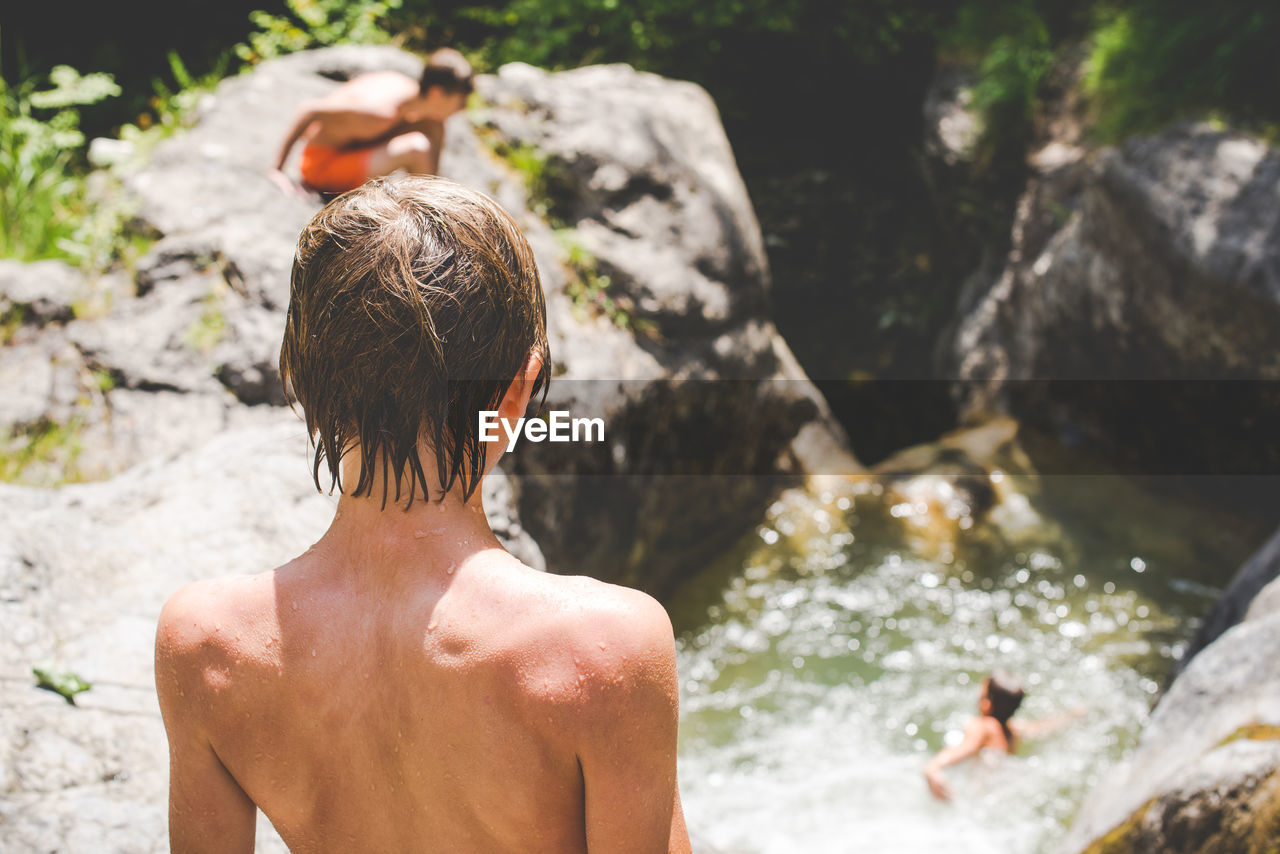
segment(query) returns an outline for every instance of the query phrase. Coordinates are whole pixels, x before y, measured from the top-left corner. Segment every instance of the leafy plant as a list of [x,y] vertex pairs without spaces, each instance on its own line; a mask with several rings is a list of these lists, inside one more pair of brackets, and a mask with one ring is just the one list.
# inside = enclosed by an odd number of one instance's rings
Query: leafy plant
[[109,74],[97,73],[82,75],[70,66],[59,65],[49,73],[50,89],[37,89],[35,81],[27,81],[15,87],[0,79],[0,257],[11,257],[26,261],[62,256],[80,260],[79,246],[74,238],[86,211],[84,184],[76,176],[76,166],[86,139],[79,127],[79,108],[120,94],[120,89]]
[[65,699],[68,704],[75,705],[75,696],[91,689],[92,685],[75,673],[70,671],[57,671],[51,667],[33,666],[32,672],[37,681],[37,687],[57,693]]
[[[135,128],[139,133],[150,130],[154,139],[170,135],[175,131],[188,126],[199,100],[206,93],[212,91],[226,75],[231,58],[229,53],[222,54],[209,72],[198,77],[192,75],[178,54],[174,50],[167,53],[167,61],[176,88],[172,88],[160,78],[153,78],[152,85],[154,93],[149,103],[152,113],[139,116],[139,125],[125,127]],[[126,134],[131,132],[122,133],[122,138],[129,138]]]
[[521,178],[526,190],[527,204],[531,212],[555,227],[563,226],[564,222],[557,208],[556,187],[558,176],[555,165],[550,161],[547,154],[531,143],[509,139],[481,118],[475,126],[478,138],[500,160]]
[[65,423],[43,420],[23,430],[11,430],[0,443],[0,481],[29,483],[48,480],[49,471],[56,472],[55,483],[73,482],[82,479],[77,464],[82,449],[81,434],[83,423],[79,417],[73,417]]
[[1095,111],[1096,130],[1103,139],[1113,140],[1185,116],[1203,117],[1219,113],[1273,132],[1280,115],[1280,76],[1274,73],[1273,51],[1280,40],[1280,7],[1265,3],[1206,4],[1184,0],[1131,0],[1098,4],[1094,35],[1082,85]]
[[632,318],[634,306],[628,297],[611,295],[608,291],[612,283],[608,275],[599,273],[597,259],[581,244],[574,229],[559,229],[555,232],[564,264],[572,274],[567,283],[565,292],[570,299],[576,316],[581,320],[602,316],[621,329],[633,329],[639,333],[650,336],[656,335],[657,327],[651,320]]
[[275,15],[261,10],[250,13],[250,20],[258,29],[249,34],[247,43],[237,44],[234,51],[244,62],[253,63],[313,47],[333,45],[343,42],[370,43],[385,43],[391,38],[382,25],[390,11],[401,6],[401,0],[285,0],[291,15]]
[[1054,62],[1055,48],[1048,23],[1046,4],[1035,0],[1016,0],[1000,2],[993,0],[970,0],[958,10],[954,24],[945,34],[942,49],[944,54],[961,60],[977,69],[972,94],[972,105],[983,125],[977,153],[979,164],[1003,166],[1002,161],[1019,162],[1039,105],[1039,86]]

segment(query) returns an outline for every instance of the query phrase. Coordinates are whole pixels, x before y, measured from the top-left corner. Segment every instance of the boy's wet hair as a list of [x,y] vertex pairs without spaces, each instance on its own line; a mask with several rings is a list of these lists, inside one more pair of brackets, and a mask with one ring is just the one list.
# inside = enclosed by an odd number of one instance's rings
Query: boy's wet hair
[[449,48],[441,48],[430,55],[419,81],[419,93],[424,97],[432,86],[440,86],[446,93],[470,95],[474,89],[474,75],[470,63],[456,50]]
[[494,410],[532,351],[543,358],[531,395],[546,394],[550,365],[543,292],[531,248],[512,219],[494,200],[440,177],[409,177],[397,179],[378,178],[340,196],[315,215],[301,235],[292,269],[290,301],[280,358],[281,383],[291,384],[315,446],[313,477],[319,489],[321,462],[327,463],[332,485],[342,491],[340,458],[358,446],[363,467],[352,495],[372,494],[378,460],[385,474],[382,501],[385,508],[388,481],[394,481],[397,504],[405,485],[410,507],[420,487],[423,500],[431,497],[418,450],[421,437],[435,455],[437,480],[446,493],[458,483],[466,499],[472,496],[484,471],[487,443],[479,442],[478,411]]
[[985,695],[990,705],[990,715],[1000,723],[1005,732],[1007,738],[1012,737],[1008,722],[1023,701],[1025,692],[1021,681],[1014,675],[1004,670],[995,670],[986,681]]

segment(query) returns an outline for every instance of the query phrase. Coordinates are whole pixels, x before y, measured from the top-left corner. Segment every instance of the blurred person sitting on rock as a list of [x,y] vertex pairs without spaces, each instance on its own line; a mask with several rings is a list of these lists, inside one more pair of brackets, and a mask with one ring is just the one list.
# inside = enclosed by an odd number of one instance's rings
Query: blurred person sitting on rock
[[299,169],[304,187],[331,195],[356,188],[368,179],[401,170],[418,174],[438,174],[446,119],[463,109],[474,85],[472,67],[458,51],[445,48],[432,53],[418,80],[393,70],[360,74],[319,100],[302,104],[283,142],[271,177],[280,187],[293,191],[297,188],[282,171],[298,139],[304,140]]
[[490,528],[482,502],[482,483],[507,448],[483,439],[478,413],[494,411],[509,431],[547,384],[550,366],[543,292],[531,248],[510,217],[493,200],[442,178],[376,179],[332,201],[306,226],[295,255],[280,372],[295,394],[314,444],[313,475],[318,488],[323,465],[340,495],[331,527],[307,552],[273,571],[196,582],[181,589],[164,606],[157,629],[155,675],[170,751],[169,835],[173,852],[252,852],[259,807],[292,851],[311,852],[511,852],[547,854],[690,851],[677,788],[678,685],[672,624],[662,606],[644,593],[585,577],[534,571],[503,549]]

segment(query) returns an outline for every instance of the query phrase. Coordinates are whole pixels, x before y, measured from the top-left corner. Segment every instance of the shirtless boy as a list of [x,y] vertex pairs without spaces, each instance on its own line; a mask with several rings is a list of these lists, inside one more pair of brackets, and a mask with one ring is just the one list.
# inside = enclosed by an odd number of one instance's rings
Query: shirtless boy
[[305,139],[299,169],[304,185],[320,192],[340,193],[360,186],[366,179],[400,170],[421,174],[437,174],[444,141],[444,121],[462,109],[473,88],[472,68],[459,52],[445,48],[432,53],[419,80],[391,70],[358,75],[321,99],[301,105],[282,145],[272,177],[283,186],[293,186],[281,171],[299,138]]
[[329,530],[301,556],[270,572],[198,582],[179,590],[162,609],[156,640],[156,680],[170,747],[170,837],[173,852],[252,852],[259,806],[293,852],[406,852],[562,854],[689,852],[676,778],[677,678],[671,623],[661,605],[643,593],[586,578],[533,571],[501,548],[485,518],[480,487],[507,444],[479,442],[478,410],[494,410],[512,427],[549,378],[544,299],[530,247],[508,215],[486,197],[441,178],[377,179],[333,201],[304,229],[295,259],[281,362],[315,442],[315,479],[323,465],[341,493]]

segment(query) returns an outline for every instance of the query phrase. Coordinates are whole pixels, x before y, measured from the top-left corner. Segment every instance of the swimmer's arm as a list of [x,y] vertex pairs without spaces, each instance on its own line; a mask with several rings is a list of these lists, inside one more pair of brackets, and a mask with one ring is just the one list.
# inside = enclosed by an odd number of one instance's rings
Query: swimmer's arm
[[254,851],[257,808],[217,757],[203,726],[199,707],[204,685],[204,667],[208,661],[200,585],[190,585],[171,598],[162,611],[157,631],[155,670],[158,696],[169,743],[170,761],[169,828],[171,854],[239,854]]
[[1075,720],[1087,714],[1087,708],[1082,706],[1071,709],[1065,713],[1045,718],[1030,720],[1010,720],[1009,724],[1016,737],[1020,740],[1030,740],[1049,734],[1066,726]]
[[[679,799],[676,772],[676,750],[678,719],[678,684],[672,628],[664,608],[650,597],[631,591],[628,595],[630,613],[610,613],[592,622],[583,665],[593,670],[585,700],[577,754],[584,784],[587,849],[590,854],[690,854],[690,844]],[[592,651],[592,642],[599,638],[606,648]]]
[[950,800],[951,790],[942,773],[942,769],[977,754],[984,744],[986,737],[981,719],[975,717],[966,725],[962,741],[958,744],[946,747],[933,756],[925,766],[924,773],[931,792],[941,800]]

